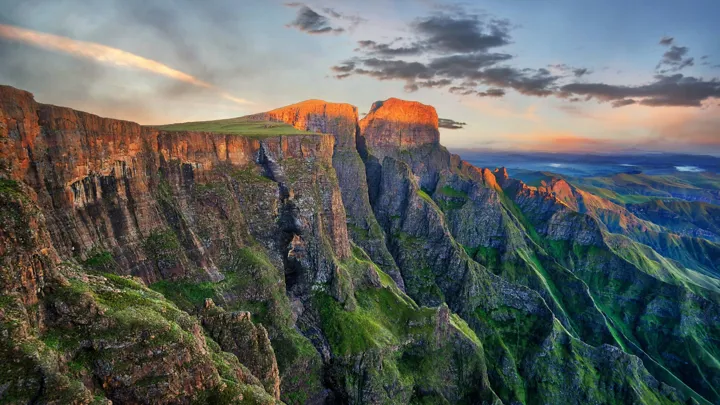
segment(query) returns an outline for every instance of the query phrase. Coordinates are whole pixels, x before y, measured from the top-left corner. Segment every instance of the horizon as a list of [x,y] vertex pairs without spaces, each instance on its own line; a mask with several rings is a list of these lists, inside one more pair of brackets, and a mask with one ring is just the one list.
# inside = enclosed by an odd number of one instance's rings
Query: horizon
[[78,0],[69,0],[59,5],[47,0],[26,3],[10,0],[0,13],[0,82],[34,93],[41,102],[62,105],[99,115],[153,125],[232,118],[262,112],[312,98],[349,103],[366,113],[374,101],[395,97],[434,106],[445,123],[440,131],[444,145],[453,149],[488,149],[503,152],[542,153],[651,153],[660,152],[719,157],[720,153],[720,44],[712,40],[720,33],[711,16],[720,12],[720,4],[697,0],[678,8],[672,2],[626,5],[616,0],[599,9],[586,9],[567,1],[541,5],[485,1],[480,8],[450,1],[370,0],[360,7],[349,1],[268,2],[252,1],[241,4],[220,0],[200,6],[191,2],[100,1],[88,7]]

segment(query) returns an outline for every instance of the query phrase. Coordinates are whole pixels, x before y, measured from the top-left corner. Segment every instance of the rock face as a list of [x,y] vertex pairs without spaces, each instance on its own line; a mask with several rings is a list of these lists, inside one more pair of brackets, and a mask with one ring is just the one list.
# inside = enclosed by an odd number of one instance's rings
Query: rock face
[[356,146],[359,137],[358,116],[357,108],[348,104],[329,103],[321,100],[311,100],[252,116],[258,119],[267,119],[285,122],[299,129],[329,134],[335,136],[335,149],[333,155],[333,166],[336,172],[349,225],[348,230],[354,242],[364,249],[381,269],[392,277],[402,290],[404,286],[404,282],[385,244],[385,238],[375,218],[370,205],[365,167]]
[[439,145],[438,116],[434,108],[417,102],[411,102],[392,98],[387,100],[374,103],[369,112],[359,123],[362,135],[362,141],[365,147],[378,152],[384,149],[389,149],[397,151],[428,145]]
[[279,400],[280,396],[280,379],[277,361],[266,330],[262,325],[255,325],[251,320],[251,315],[248,311],[228,313],[217,307],[212,300],[207,299],[201,319],[203,324],[212,338],[219,344],[223,351],[235,354],[240,362],[248,368],[253,376],[257,376],[265,387],[266,391]]
[[285,122],[312,134],[260,137],[194,131],[169,132],[35,102],[29,93],[0,86],[0,362],[0,403],[119,403],[396,404],[419,403],[525,404],[546,403],[712,403],[720,399],[713,387],[720,385],[716,345],[720,315],[715,282],[664,258],[669,255],[706,266],[683,241],[663,253],[629,239],[660,230],[600,198],[555,179],[534,188],[510,177],[508,171],[475,168],[439,145],[438,118],[433,107],[395,99],[377,103],[360,123],[354,106],[312,100],[247,118]]
[[357,107],[348,104],[330,103],[320,100],[310,100],[252,116],[253,118],[285,122],[301,130],[307,130],[320,133],[334,135],[336,140],[336,147],[342,149],[350,148],[354,150],[356,141],[356,130],[358,119]]

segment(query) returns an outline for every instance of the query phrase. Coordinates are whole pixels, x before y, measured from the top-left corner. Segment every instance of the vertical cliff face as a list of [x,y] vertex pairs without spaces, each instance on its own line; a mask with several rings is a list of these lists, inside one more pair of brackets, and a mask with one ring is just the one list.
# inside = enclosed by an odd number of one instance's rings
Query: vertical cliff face
[[[167,132],[35,102],[30,94],[3,86],[0,90],[0,124],[3,218],[11,206],[17,212],[2,221],[3,277],[7,279],[3,292],[16,292],[31,306],[47,291],[46,281],[59,260],[76,262],[93,271],[139,276],[144,282],[175,297],[189,283],[211,283],[202,294],[220,301],[227,309],[264,308],[255,314],[268,323],[271,340],[293,345],[291,351],[283,350],[281,361],[289,383],[310,396],[320,393],[319,356],[305,349],[311,344],[292,326],[302,315],[313,286],[338,284],[339,263],[351,256],[342,198],[332,166],[334,137],[330,135],[311,135],[256,138],[197,132]],[[260,376],[270,395],[277,396],[281,378],[271,373]],[[183,308],[192,312],[198,305],[193,301]],[[317,370],[313,375],[302,376],[308,369]],[[45,225],[40,229],[35,224],[42,219]],[[311,329],[313,320],[303,321]],[[169,364],[169,372],[180,371]],[[215,387],[212,383],[199,391]]]
[[365,167],[357,148],[359,133],[357,108],[348,104],[329,103],[321,100],[311,100],[252,116],[256,119],[266,119],[285,122],[298,129],[330,134],[335,137],[335,147],[333,155],[333,166],[336,172],[348,221],[348,229],[353,241],[363,248],[378,265],[403,289],[404,282],[394,261],[385,244],[385,238],[377,222],[370,205]]
[[[90,403],[94,397],[127,403],[339,403],[368,404],[444,403],[674,403],[715,394],[704,381],[715,381],[717,299],[692,277],[652,250],[607,230],[631,231],[644,223],[611,221],[618,209],[559,180],[532,188],[510,177],[506,170],[477,169],[439,145],[438,118],[433,107],[395,99],[377,103],[360,123],[354,106],[312,100],[246,118],[259,121],[281,121],[312,133],[292,136],[244,136],[198,131],[166,131],[34,102],[31,94],[0,86],[0,294],[0,359],[11,366],[0,371],[0,387],[20,402]],[[657,382],[657,375],[676,388]]]
[[354,149],[356,140],[356,130],[358,119],[357,107],[342,103],[331,103],[320,100],[310,100],[252,116],[252,118],[286,122],[298,129],[334,135],[336,139],[336,148],[345,149],[349,148]]
[[[200,270],[199,278],[217,280],[221,277],[214,262],[192,229],[188,229],[187,218],[175,217],[157,196],[168,188],[183,195],[190,193],[194,184],[217,180],[225,166],[252,169],[257,166],[267,176],[284,176],[277,160],[311,160],[320,166],[331,164],[334,141],[330,136],[281,137],[259,140],[242,137],[205,133],[170,133],[142,127],[133,123],[106,119],[69,109],[35,103],[30,94],[3,87],[1,96],[5,134],[1,160],[12,179],[24,182],[38,192],[38,202],[45,212],[55,247],[62,256],[86,258],[93,249],[101,248],[113,251],[115,260],[127,273],[140,276],[148,282],[189,276]],[[328,235],[338,257],[343,258],[350,254],[342,202],[337,188],[320,203],[326,204],[322,231]],[[184,254],[170,262],[159,257],[165,252],[151,252],[153,239],[168,228],[175,229]]]
[[398,150],[409,149],[425,145],[439,145],[438,116],[434,108],[420,103],[407,101],[392,98],[387,100],[374,103],[369,112],[359,123],[366,147],[375,150],[389,149]]

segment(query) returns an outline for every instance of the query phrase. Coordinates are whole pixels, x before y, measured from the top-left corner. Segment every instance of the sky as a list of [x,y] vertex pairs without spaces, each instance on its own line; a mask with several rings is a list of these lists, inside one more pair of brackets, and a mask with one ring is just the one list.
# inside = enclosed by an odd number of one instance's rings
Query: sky
[[442,119],[441,142],[451,148],[565,152],[660,151],[720,155],[720,2],[713,0],[578,1],[574,0],[482,0],[467,2],[432,0],[317,0],[302,2],[263,0],[0,0],[0,83],[32,91],[38,101],[147,124],[158,124],[227,118],[265,111],[308,99],[351,103],[365,113],[374,101],[397,97],[433,105]]

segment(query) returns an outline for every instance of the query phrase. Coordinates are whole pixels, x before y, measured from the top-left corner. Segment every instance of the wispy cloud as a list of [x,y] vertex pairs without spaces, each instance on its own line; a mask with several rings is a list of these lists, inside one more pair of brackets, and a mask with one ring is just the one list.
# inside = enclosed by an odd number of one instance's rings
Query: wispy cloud
[[121,67],[137,69],[146,71],[198,87],[212,90],[225,99],[240,104],[250,104],[250,101],[236,97],[218,88],[212,84],[153,60],[146,58],[115,48],[91,42],[80,41],[69,38],[26,29],[10,25],[0,24],[0,37],[5,39],[23,43],[48,50],[64,53],[96,62]]

